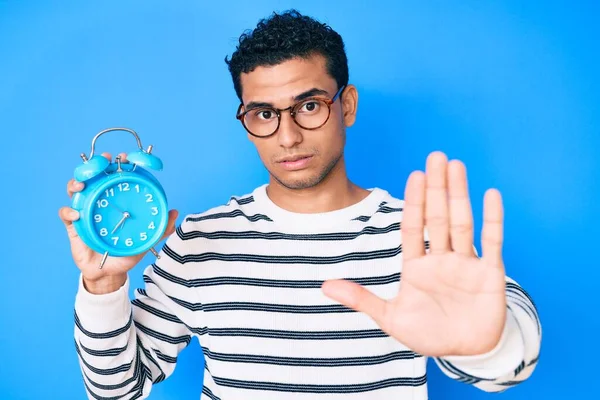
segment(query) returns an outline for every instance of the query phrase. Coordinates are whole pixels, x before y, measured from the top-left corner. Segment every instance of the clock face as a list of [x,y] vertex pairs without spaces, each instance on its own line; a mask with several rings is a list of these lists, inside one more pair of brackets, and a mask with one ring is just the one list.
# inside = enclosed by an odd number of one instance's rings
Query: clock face
[[156,235],[161,235],[160,229],[166,210],[162,209],[161,195],[151,186],[136,180],[132,181],[121,180],[104,189],[102,193],[95,199],[90,216],[92,225],[99,239],[105,243],[103,247],[115,249],[122,253],[135,250],[159,239]]

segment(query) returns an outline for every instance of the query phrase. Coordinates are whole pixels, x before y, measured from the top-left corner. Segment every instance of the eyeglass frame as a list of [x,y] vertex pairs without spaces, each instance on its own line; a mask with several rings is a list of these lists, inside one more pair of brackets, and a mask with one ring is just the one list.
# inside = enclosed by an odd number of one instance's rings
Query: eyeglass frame
[[[297,102],[283,109],[274,107],[257,107],[260,109],[268,109],[274,111],[278,118],[277,126],[271,134],[267,135],[257,135],[250,131],[244,122],[244,118],[247,113],[257,109],[254,108],[247,110],[242,113],[239,113],[243,107],[243,102],[239,105],[236,117],[242,124],[247,132],[251,135],[258,138],[267,138],[276,134],[280,128],[281,122],[281,116],[284,111],[290,110],[290,115],[295,124],[303,129],[310,130],[315,130],[321,128],[329,121],[331,114],[331,107],[339,97],[340,98],[343,91],[346,87],[346,85],[342,85],[331,99],[324,96],[312,96]],[[322,124],[313,128],[306,128],[298,123],[295,118],[296,113],[291,110],[299,105],[310,101],[311,100],[317,100],[322,101],[328,106],[328,116]]]

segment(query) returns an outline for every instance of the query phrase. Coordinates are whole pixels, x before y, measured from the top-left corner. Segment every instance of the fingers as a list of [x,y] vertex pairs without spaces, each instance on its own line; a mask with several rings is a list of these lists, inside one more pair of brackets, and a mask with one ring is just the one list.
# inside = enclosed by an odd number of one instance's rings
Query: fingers
[[447,159],[446,155],[440,152],[433,152],[428,156],[426,164],[426,184],[425,207],[425,221],[430,241],[430,253],[434,254],[439,253],[444,253],[450,250],[449,225],[447,172]]
[[401,227],[403,260],[407,260],[425,255],[424,240],[424,222],[425,190],[425,175],[420,171],[415,171],[408,177],[405,193],[405,200]]
[[456,252],[466,256],[474,256],[473,245],[473,218],[467,183],[466,169],[463,163],[457,160],[454,160],[448,163],[448,192],[450,235],[451,245],[452,249]]
[[79,219],[79,213],[75,210],[69,207],[63,207],[59,209],[59,216],[65,225],[69,225],[73,222]]
[[322,290],[325,295],[349,308],[369,315],[385,332],[389,324],[389,310],[390,304],[386,301],[377,296],[362,286],[350,281],[344,280],[331,280],[323,283]]
[[502,265],[503,228],[503,223],[504,215],[501,195],[499,191],[495,189],[489,189],[484,196],[484,205],[483,224],[481,237],[482,251],[482,257],[494,265]]
[[[70,199],[74,195],[72,194],[82,191],[85,187],[85,183],[77,181],[74,179],[70,179],[67,184],[67,193]],[[127,157],[127,153],[119,153],[118,155],[122,163],[128,163]],[[108,159],[110,161],[112,161],[112,157],[110,153],[104,151],[101,155]]]
[[[429,239],[431,254],[453,251],[466,256],[476,256],[473,243],[474,224],[468,188],[466,168],[461,161],[455,160],[448,162],[446,155],[440,152],[432,152],[427,159],[423,196],[423,173],[416,171],[408,179],[405,197],[405,208],[402,225],[403,253],[405,260],[423,255],[423,222]],[[501,195],[497,190],[492,189],[486,192],[484,203],[484,221],[482,233],[482,256],[495,265],[502,264],[503,226],[503,209]]]
[[[127,157],[127,153],[123,152],[120,153],[116,155],[118,156],[114,158],[117,159],[115,158],[119,157],[121,162],[124,163],[128,163]],[[111,154],[107,152],[103,152],[101,155],[107,158],[108,160],[112,162],[112,158]]]
[[76,181],[75,179],[71,179],[67,184],[67,193],[69,197],[72,197],[74,193],[79,192],[86,186],[83,182]]
[[[117,155],[118,158],[120,159],[121,163],[128,163],[127,156],[127,154],[123,152]],[[116,161],[116,158],[115,159]]]

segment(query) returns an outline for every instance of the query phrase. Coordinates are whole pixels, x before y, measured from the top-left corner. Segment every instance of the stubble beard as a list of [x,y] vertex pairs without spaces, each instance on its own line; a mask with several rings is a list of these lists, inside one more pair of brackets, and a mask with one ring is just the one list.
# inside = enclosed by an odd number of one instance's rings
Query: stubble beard
[[328,164],[317,173],[311,176],[307,177],[303,179],[297,179],[283,180],[273,173],[269,171],[271,176],[281,185],[286,188],[292,190],[299,190],[311,188],[316,186],[328,177],[331,172],[339,162],[344,152],[340,152],[340,154],[333,158]]

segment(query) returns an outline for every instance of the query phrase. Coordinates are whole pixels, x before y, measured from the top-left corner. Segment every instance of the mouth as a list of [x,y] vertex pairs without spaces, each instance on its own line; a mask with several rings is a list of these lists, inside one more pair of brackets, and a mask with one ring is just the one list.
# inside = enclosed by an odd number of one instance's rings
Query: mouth
[[312,155],[294,155],[296,156],[291,156],[283,158],[277,161],[277,163],[287,170],[297,170],[305,168],[309,163],[313,157]]
[[303,159],[313,157],[310,155],[293,155],[295,156],[290,156],[282,158],[277,161],[278,163],[293,162]]

